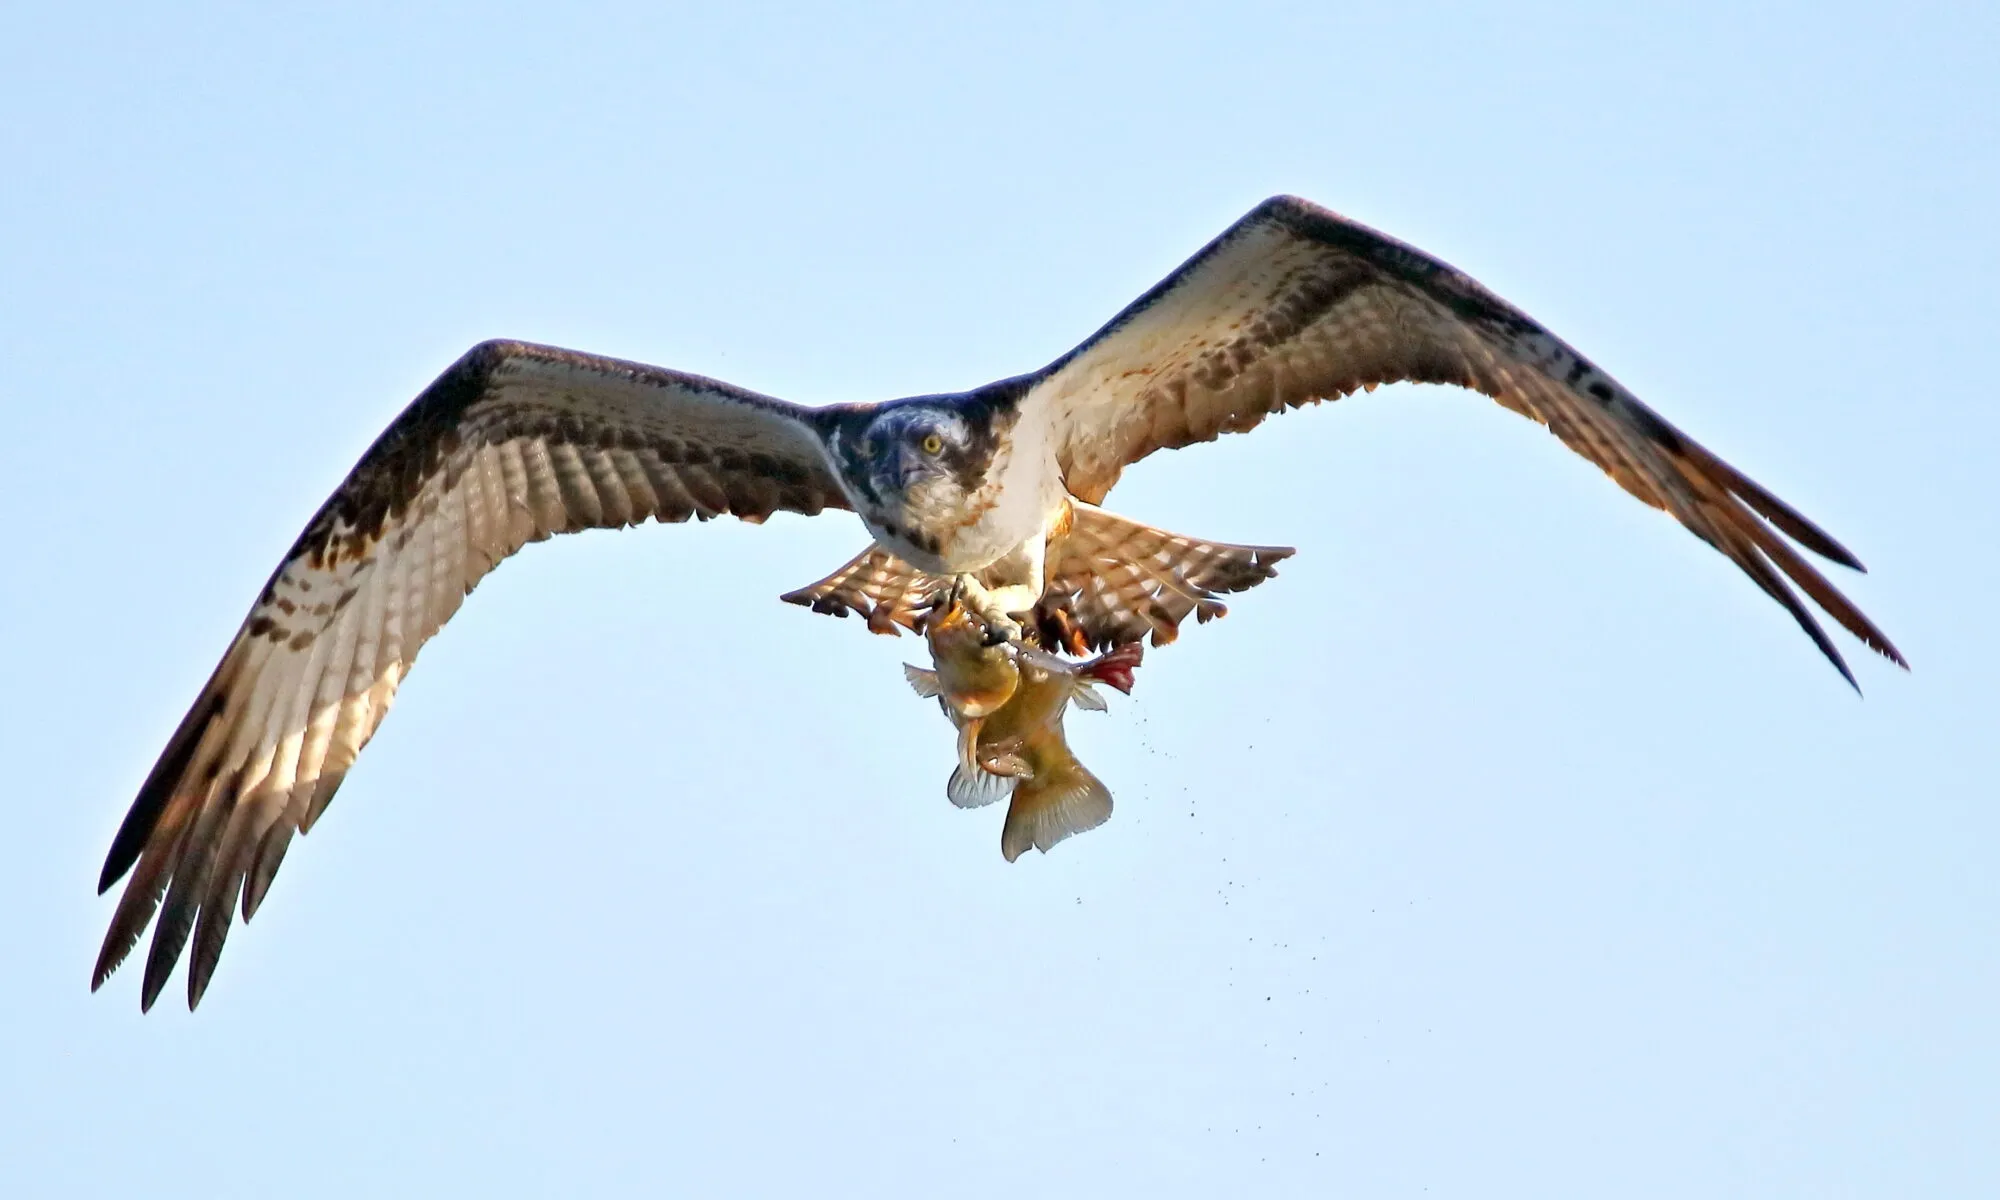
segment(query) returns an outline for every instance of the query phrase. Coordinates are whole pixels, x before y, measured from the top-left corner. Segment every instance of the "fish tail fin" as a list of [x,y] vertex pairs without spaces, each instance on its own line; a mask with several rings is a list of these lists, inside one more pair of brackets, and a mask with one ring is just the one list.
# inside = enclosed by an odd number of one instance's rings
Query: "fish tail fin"
[[1103,824],[1111,815],[1113,803],[1109,789],[1066,750],[1057,760],[1014,788],[1002,835],[1002,854],[1011,863],[1031,847],[1045,853],[1060,841]]

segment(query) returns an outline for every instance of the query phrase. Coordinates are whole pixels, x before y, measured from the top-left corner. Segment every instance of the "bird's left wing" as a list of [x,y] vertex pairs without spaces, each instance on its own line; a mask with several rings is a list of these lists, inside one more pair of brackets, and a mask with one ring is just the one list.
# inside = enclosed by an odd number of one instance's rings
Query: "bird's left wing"
[[1476,390],[1543,425],[1639,499],[1668,513],[1735,563],[1794,617],[1851,684],[1854,678],[1829,638],[1786,583],[1786,577],[1861,641],[1901,665],[1903,659],[1881,632],[1785,539],[1855,570],[1860,562],[1816,525],[1669,424],[1577,351],[1472,279],[1423,252],[1295,197],[1276,197],[1252,211],[1076,349],[1030,378],[1022,416],[1045,424],[1071,495],[1097,504],[1126,466],[1152,453],[1251,429],[1272,413],[1396,381],[1454,384]]
[[827,461],[813,411],[695,376],[521,342],[488,342],[474,348],[420,395],[373,444],[286,554],[144,784],[113,842],[100,881],[101,892],[132,871],[94,970],[95,988],[124,960],[165,896],[145,973],[141,1004],[150,1007],[193,933],[196,947],[188,978],[190,1007],[197,1003],[212,973],[238,901],[246,921],[259,906],[295,832],[310,828],[377,727],[419,649],[491,569],[528,543],[570,531],[729,514],[756,522],[779,510],[807,513],[849,506]]

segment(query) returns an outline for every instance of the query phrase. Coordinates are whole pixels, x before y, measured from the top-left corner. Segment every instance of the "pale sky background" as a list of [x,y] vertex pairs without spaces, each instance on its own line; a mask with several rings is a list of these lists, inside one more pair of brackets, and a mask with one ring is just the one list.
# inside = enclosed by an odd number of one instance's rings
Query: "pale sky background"
[[[0,875],[0,1192],[20,1197],[659,1194],[996,1196],[1965,1197],[2000,1195],[2000,788],[1997,784],[1995,276],[2000,272],[2000,16],[1991,4],[1287,6],[1014,6],[956,17],[931,6],[545,5],[506,10],[49,5],[0,13],[0,382],[10,868]],[[1846,540],[1873,572],[1838,579],[1915,663],[1907,676],[1845,639],[1865,700],[1735,568],[1521,420],[1466,392],[1389,388],[1142,465],[1109,505],[1172,530],[1300,548],[1280,577],[1147,662],[1133,697],[1070,721],[1075,745],[1118,798],[1110,825],[1010,867],[998,854],[999,814],[949,806],[950,728],[900,677],[921,650],[775,601],[848,557],[866,536],[850,515],[589,534],[531,548],[491,577],[422,658],[388,722],[189,1018],[179,977],[143,1020],[134,963],[94,997],[85,984],[112,900],[92,895],[104,849],[138,784],[283,549],[371,439],[422,386],[479,338],[517,336],[688,369],[808,403],[964,388],[1048,362],[1271,192],[1303,194],[1445,257],[1551,326],[1677,423]]]

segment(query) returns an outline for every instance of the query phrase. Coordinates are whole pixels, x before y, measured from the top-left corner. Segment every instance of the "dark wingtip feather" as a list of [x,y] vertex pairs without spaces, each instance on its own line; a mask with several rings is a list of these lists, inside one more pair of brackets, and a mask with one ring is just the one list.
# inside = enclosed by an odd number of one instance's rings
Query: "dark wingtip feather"
[[112,935],[108,936],[93,967],[90,989],[93,993],[97,992],[128,956],[137,937],[122,940],[117,937],[115,928]]
[[155,978],[150,967],[142,986],[140,1004],[141,1014],[148,1013],[156,1002],[166,980],[165,974]]
[[1786,536],[1821,557],[1865,573],[1859,559],[1822,529],[1743,474],[1653,416],[1657,436],[1674,450],[1682,477],[1706,498],[1707,520],[1690,520],[1686,513],[1676,513],[1683,522],[1733,560],[1793,616],[1858,695],[1862,691],[1852,671],[1824,631],[1784,580],[1797,585],[1816,605],[1870,649],[1907,670],[1909,664],[1882,631],[1786,540]]
[[1811,613],[1784,584],[1772,576],[1777,590],[1766,589],[1779,599],[1820,651],[1859,696],[1862,691],[1851,668],[1829,636]]
[[166,983],[185,950],[198,913],[199,900],[207,888],[218,863],[218,824],[234,805],[230,799],[217,794],[198,814],[185,835],[187,846],[176,865],[155,925],[142,985],[142,1011],[149,1009]]
[[1820,647],[1827,655],[1835,667],[1859,697],[1864,694],[1854,674],[1844,659],[1837,651],[1830,648],[1828,644],[1822,641]]
[[[132,869],[146,845],[186,765],[186,755],[169,764],[176,746],[170,746],[142,788],[115,835],[98,879],[97,894],[103,895]],[[188,738],[186,750],[191,756],[194,739]]]
[[1805,547],[1824,558],[1860,573],[1866,574],[1868,570],[1855,554],[1814,523],[1753,482],[1737,473],[1737,494],[1767,520]]
[[218,964],[223,941],[227,933],[228,921],[226,915],[220,923],[221,931],[212,944],[205,946],[198,944],[196,957],[191,960],[188,975],[188,1007],[191,1012],[197,1009]]
[[1682,438],[1681,450],[1699,463],[1704,472],[1718,481],[1727,490],[1784,533],[1815,554],[1865,575],[1866,568],[1855,554],[1815,523],[1778,497],[1704,448]]
[[1811,564],[1755,517],[1740,510],[1739,528],[1772,563],[1803,590],[1821,608],[1871,650],[1907,669],[1908,664],[1882,631]]
[[231,665],[232,653],[219,664],[208,685],[182,721],[142,785],[112,842],[98,881],[98,894],[102,895],[131,870],[143,852],[166,807],[181,784],[211,720],[222,712],[228,701],[227,689],[220,684]]
[[194,1010],[198,1005],[217,967],[228,935],[249,862],[248,857],[254,846],[226,846],[225,851],[231,865],[218,872],[202,900],[196,920],[188,977],[189,1010]]
[[[1768,595],[1786,609],[1823,655],[1859,695],[1862,691],[1849,665],[1814,616],[1775,568],[1765,549],[1772,549],[1788,572],[1795,564],[1812,574],[1808,566],[1739,507],[1724,511],[1724,524],[1709,533],[1690,525],[1732,560]],[[1811,583],[1796,574],[1792,577],[1810,587]],[[1812,575],[1821,586],[1831,591],[1830,585]]]
[[189,803],[168,806],[146,851],[142,856],[119,901],[102,945],[93,976],[93,991],[120,967],[135,947],[153,917],[166,890],[173,865],[178,861],[188,828]]
[[182,953],[182,944],[170,942],[164,935],[164,930],[156,929],[146,963],[142,981],[141,1002],[141,1013],[150,1011],[171,975]]
[[[138,861],[158,823],[185,766],[185,760],[173,763],[170,776],[163,778],[163,769],[169,766],[168,758],[164,756],[144,786],[123,821],[108,852],[98,880],[97,894],[103,895],[130,871]],[[191,754],[193,739],[188,739]]]
[[[1856,677],[1838,648],[1811,612],[1782,580],[1773,573],[1769,575],[1770,585],[1765,588],[1786,608],[1824,656],[1834,667],[1859,696],[1861,691]],[[1766,572],[1770,572],[1769,563],[1760,557],[1756,560]]]
[[244,884],[241,905],[242,916],[246,924],[253,918],[260,907],[283,860],[296,829],[296,824],[286,815],[281,815],[260,840]]

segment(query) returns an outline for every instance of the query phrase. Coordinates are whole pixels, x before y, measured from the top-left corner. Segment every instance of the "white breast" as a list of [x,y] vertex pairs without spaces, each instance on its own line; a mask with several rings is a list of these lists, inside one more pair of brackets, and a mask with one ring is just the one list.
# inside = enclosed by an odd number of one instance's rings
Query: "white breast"
[[1038,545],[1063,509],[1066,493],[1048,435],[1048,423],[1035,407],[1024,408],[1014,425],[1009,444],[993,467],[999,490],[992,504],[977,521],[963,530],[948,549],[953,572],[975,571],[1019,550],[1032,539]]

